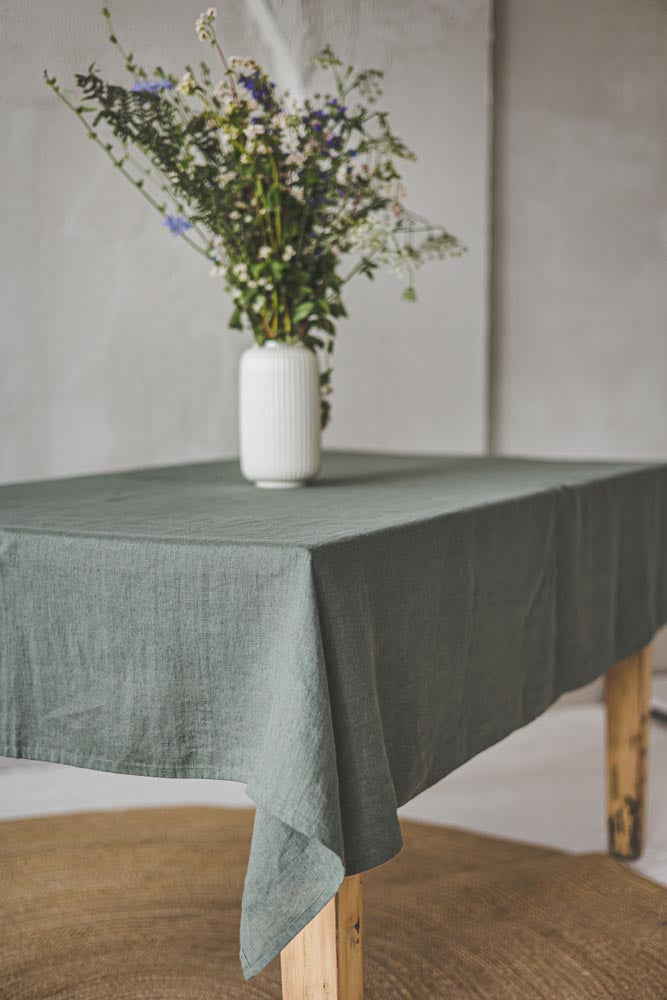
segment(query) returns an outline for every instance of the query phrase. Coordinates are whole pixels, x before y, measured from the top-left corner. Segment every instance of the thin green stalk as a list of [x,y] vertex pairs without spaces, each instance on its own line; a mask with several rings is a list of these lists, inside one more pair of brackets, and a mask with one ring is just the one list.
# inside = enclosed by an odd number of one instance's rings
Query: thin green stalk
[[102,13],[107,23],[110,32],[109,39],[114,47],[117,49],[123,60],[125,66],[137,82],[140,77],[132,66],[129,56],[119,41],[114,31],[110,12],[108,8],[102,7]]
[[221,60],[225,73],[229,77],[230,85],[236,103],[239,103],[239,98],[233,74],[229,66],[223,50],[218,41],[217,34],[213,30],[212,44],[216,49]]
[[372,262],[377,253],[372,253],[370,254],[364,254],[362,258],[352,269],[348,274],[341,279],[341,285],[345,284],[358,273],[360,272],[366,262],[368,261]]

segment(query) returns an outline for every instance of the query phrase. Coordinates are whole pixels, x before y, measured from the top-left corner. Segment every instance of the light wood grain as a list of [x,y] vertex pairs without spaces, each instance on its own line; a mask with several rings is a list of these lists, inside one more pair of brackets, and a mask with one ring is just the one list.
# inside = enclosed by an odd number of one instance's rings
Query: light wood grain
[[610,854],[625,859],[638,859],[642,853],[644,840],[650,682],[651,672],[651,647],[647,646],[638,653],[616,664],[606,677],[607,741],[608,840]]
[[361,875],[345,878],[338,893],[320,912],[281,952],[281,963],[283,1000],[362,1000],[363,992],[362,890]]

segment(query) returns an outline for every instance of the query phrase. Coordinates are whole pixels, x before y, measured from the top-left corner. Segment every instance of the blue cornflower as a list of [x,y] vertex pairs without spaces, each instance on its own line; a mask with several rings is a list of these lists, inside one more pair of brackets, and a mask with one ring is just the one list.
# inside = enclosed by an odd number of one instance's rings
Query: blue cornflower
[[358,151],[356,149],[352,149],[348,151],[348,155],[351,157],[355,157],[358,155]]
[[251,75],[239,74],[239,82],[246,90],[250,92],[254,100],[266,108],[272,103],[272,95],[270,87],[275,86],[269,82],[268,87],[263,81],[257,71]]
[[164,90],[173,90],[173,83],[167,80],[162,79],[160,80],[140,80],[135,82],[131,87],[131,91],[136,92],[144,92],[154,94]]
[[166,215],[162,224],[168,228],[172,234],[179,236],[188,230],[192,228],[192,223],[183,216],[181,215],[174,216],[170,215]]
[[339,117],[343,117],[347,109],[347,106],[340,104],[337,98],[333,98],[326,102],[328,106],[332,109],[331,114]]

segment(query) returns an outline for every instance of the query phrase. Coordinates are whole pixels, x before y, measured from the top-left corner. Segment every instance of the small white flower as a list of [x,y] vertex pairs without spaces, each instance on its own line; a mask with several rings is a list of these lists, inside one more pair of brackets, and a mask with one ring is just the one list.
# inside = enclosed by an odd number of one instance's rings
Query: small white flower
[[343,163],[338,168],[336,174],[336,180],[339,185],[343,185],[348,179],[348,173],[351,169]]
[[233,220],[238,220],[240,217],[240,213],[235,209],[229,213],[229,218]]
[[263,260],[268,259],[271,255],[271,249],[268,245],[263,245],[258,252],[258,259]]
[[190,72],[186,72],[181,78],[177,87],[178,90],[185,95],[189,95],[193,93],[196,84],[193,76]]
[[263,124],[259,123],[253,123],[244,128],[244,133],[247,139],[251,140],[257,137],[265,134],[265,128]]
[[210,7],[198,17],[195,23],[195,30],[199,39],[202,41],[212,40],[214,36],[212,25],[217,16],[217,11],[215,7]]
[[237,68],[242,68],[251,70],[255,70],[259,68],[258,63],[253,58],[233,55],[229,58],[230,65],[231,65]]
[[287,262],[292,259],[295,255],[296,251],[292,245],[288,244],[284,249],[282,257],[283,261]]
[[255,289],[259,286],[258,285],[257,281],[253,280],[249,280],[251,281],[248,281],[248,287],[251,289]]
[[248,214],[243,217],[243,221],[247,224],[249,224],[253,222],[253,216]]

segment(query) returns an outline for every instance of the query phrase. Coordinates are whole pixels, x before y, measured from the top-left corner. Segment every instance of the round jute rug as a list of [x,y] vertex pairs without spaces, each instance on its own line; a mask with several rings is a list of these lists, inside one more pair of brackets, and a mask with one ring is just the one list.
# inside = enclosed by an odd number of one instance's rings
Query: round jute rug
[[[0,824],[0,998],[10,1000],[276,1000],[280,997],[278,961],[248,984],[242,980],[238,958],[240,903],[252,824],[251,811],[208,808],[173,808],[48,817]],[[395,861],[365,876],[365,979],[367,1000],[582,1000],[592,998],[663,1000],[667,997],[667,891],[632,874],[619,863],[600,855],[573,856],[451,829],[404,823],[405,850]]]

